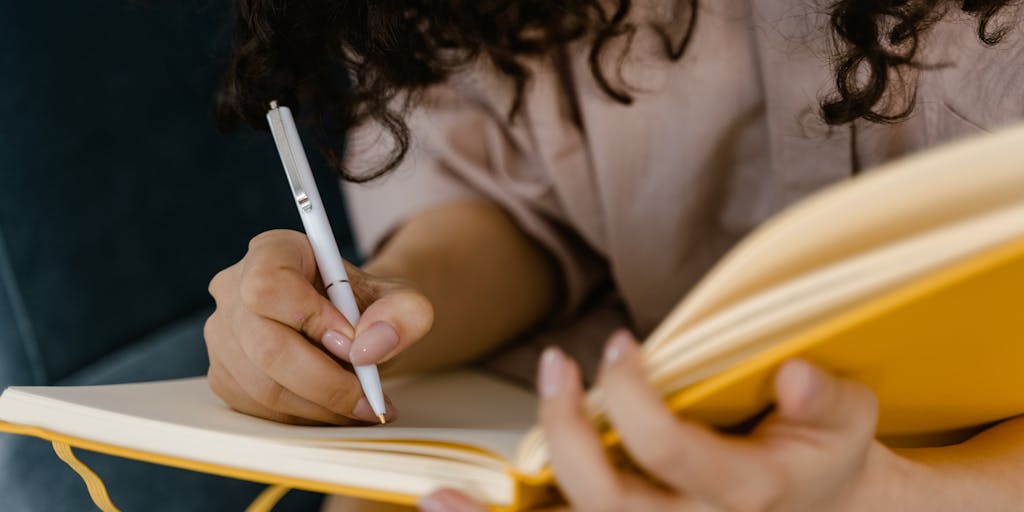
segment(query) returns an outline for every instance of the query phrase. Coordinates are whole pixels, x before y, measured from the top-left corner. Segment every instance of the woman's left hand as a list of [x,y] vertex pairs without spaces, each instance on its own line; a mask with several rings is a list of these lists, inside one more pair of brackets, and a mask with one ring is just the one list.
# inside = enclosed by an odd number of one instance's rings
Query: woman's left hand
[[[743,436],[723,435],[703,425],[679,419],[670,412],[646,380],[636,340],[623,331],[613,336],[606,349],[600,377],[609,419],[619,433],[627,453],[649,478],[616,468],[608,458],[597,433],[586,418],[578,366],[556,349],[550,347],[542,357],[538,381],[541,423],[547,437],[553,470],[570,510],[591,512],[610,511],[805,511],[860,510],[885,507],[890,489],[899,489],[899,458],[874,439],[877,411],[876,398],[868,388],[856,382],[831,375],[806,362],[793,359],[782,366],[775,378],[776,409],[750,433]],[[475,512],[486,510],[454,490],[441,490],[422,499],[419,505],[424,512]]]

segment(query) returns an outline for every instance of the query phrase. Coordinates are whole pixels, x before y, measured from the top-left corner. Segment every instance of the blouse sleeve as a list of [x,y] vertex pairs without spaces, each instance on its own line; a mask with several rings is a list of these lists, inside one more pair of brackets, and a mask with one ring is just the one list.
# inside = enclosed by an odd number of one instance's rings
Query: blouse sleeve
[[[529,168],[530,158],[504,122],[504,117],[484,102],[450,88],[443,91],[435,91],[406,117],[411,136],[409,151],[398,167],[383,177],[364,184],[344,183],[343,187],[357,244],[363,255],[371,257],[387,237],[404,222],[432,208],[473,199],[489,200],[501,206],[516,222],[521,229],[545,248],[557,263],[563,278],[563,315],[576,311],[592,289],[607,275],[603,260],[584,244],[570,226],[536,201],[536,192],[546,190],[544,174]],[[350,144],[350,153],[360,160],[377,158],[372,148],[390,149],[390,143],[377,143],[382,137],[378,134],[370,137],[358,132]]]

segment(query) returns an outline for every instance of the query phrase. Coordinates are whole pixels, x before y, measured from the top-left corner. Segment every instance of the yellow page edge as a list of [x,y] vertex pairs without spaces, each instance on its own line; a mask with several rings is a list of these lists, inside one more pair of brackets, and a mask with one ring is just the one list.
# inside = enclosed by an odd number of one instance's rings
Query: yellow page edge
[[[0,432],[29,436],[86,450],[124,458],[203,473],[260,483],[327,494],[338,494],[366,500],[386,502],[415,507],[419,496],[307,480],[198,461],[126,448],[66,435],[43,428],[0,421]],[[488,505],[488,510],[495,512],[511,512],[519,509],[521,498],[521,491],[525,491],[516,479],[515,500],[511,506]],[[510,478],[517,479],[517,475],[508,470]]]

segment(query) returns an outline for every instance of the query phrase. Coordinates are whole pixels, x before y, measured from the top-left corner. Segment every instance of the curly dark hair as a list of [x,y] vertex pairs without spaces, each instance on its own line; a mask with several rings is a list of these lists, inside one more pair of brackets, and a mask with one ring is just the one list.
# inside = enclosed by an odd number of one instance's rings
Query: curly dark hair
[[[565,65],[567,44],[580,40],[589,43],[589,68],[602,91],[618,102],[630,104],[632,92],[609,79],[601,59],[610,41],[619,37],[631,40],[637,28],[628,18],[632,0],[601,1],[596,0],[237,0],[236,48],[218,96],[217,115],[223,129],[245,122],[262,129],[268,101],[275,98],[289,105],[306,105],[304,119],[324,134],[340,133],[367,121],[375,121],[391,134],[394,144],[390,156],[369,172],[353,173],[330,145],[321,144],[323,153],[344,179],[357,182],[369,181],[393,169],[404,157],[411,138],[403,115],[426,88],[438,84],[483,58],[515,85],[514,101],[508,115],[513,122],[531,76],[526,63],[528,59],[547,59],[556,65]],[[987,45],[997,44],[1011,26],[993,26],[995,17],[1014,0],[834,0],[829,9],[838,53],[834,57],[836,79],[834,95],[821,101],[821,115],[828,124],[844,124],[860,118],[875,122],[896,122],[908,116],[913,108],[914,86],[898,80],[903,71],[928,67],[915,59],[922,35],[953,8],[976,16],[978,37]],[[676,2],[672,22],[653,27],[661,38],[666,59],[681,59],[698,19],[698,0],[664,0]],[[904,85],[909,90],[893,93]]]

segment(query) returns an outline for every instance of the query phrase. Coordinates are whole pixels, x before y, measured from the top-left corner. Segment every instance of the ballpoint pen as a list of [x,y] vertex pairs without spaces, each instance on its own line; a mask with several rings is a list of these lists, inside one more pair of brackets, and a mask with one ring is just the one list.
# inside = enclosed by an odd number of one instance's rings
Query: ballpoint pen
[[[360,312],[349,282],[346,270],[335,239],[295,124],[289,108],[271,101],[267,117],[297,208],[316,260],[328,297],[355,329],[360,318]],[[382,424],[386,422],[385,417],[386,408],[378,371],[375,364],[353,366],[370,407]]]

